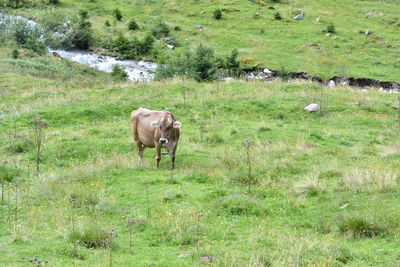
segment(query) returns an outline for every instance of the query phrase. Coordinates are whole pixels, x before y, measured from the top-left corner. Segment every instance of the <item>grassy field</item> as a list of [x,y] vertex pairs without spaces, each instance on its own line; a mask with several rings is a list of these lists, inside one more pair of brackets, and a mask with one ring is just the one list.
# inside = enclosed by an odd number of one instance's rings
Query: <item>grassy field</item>
[[[215,48],[218,54],[223,55],[236,47],[239,51],[243,66],[251,67],[257,65],[277,69],[284,67],[290,71],[304,71],[327,80],[334,75],[364,77],[385,80],[399,81],[400,62],[398,55],[400,51],[400,8],[399,1],[356,1],[338,0],[334,1],[318,0],[283,0],[276,4],[271,1],[231,0],[212,1],[196,0],[184,1],[168,0],[164,1],[144,0],[127,1],[113,0],[90,1],[60,0],[59,4],[54,7],[31,9],[21,9],[12,11],[37,20],[54,12],[77,14],[79,9],[87,9],[97,37],[97,45],[116,36],[119,31],[127,36],[132,35],[142,36],[159,22],[164,22],[173,27],[178,26],[182,31],[172,31],[172,35],[178,38],[180,45],[173,53],[178,53],[201,42]],[[128,33],[127,23],[133,17],[139,24],[141,30]],[[320,30],[325,29],[331,22],[338,32],[327,38]],[[124,19],[120,22],[114,20],[111,12],[119,7]],[[299,8],[305,12],[305,20],[297,21],[291,20]],[[213,10],[222,9],[223,15],[221,20],[215,20],[212,16]],[[283,21],[274,20],[274,15],[277,11],[282,15]],[[369,29],[373,33],[368,35],[358,33]],[[103,26],[106,20],[111,22],[111,27]],[[365,15],[372,12],[372,16],[367,19]]]
[[[400,215],[399,166],[400,160],[399,121],[396,95],[383,94],[371,89],[367,94],[348,87],[330,89],[307,83],[252,82],[202,83],[181,80],[147,83],[117,83],[107,74],[49,57],[30,58],[22,53],[21,59],[10,60],[11,49],[2,46],[0,50],[0,145],[1,157],[0,176],[5,176],[4,201],[0,206],[0,266],[28,266],[30,259],[49,260],[48,266],[112,266],[149,266],[200,266],[206,264],[214,266],[398,266],[400,255]],[[146,166],[138,166],[130,131],[129,112],[139,107],[171,111],[183,124],[177,154],[177,170],[169,171],[169,158],[162,158],[160,170],[155,169],[154,149],[145,150]],[[45,123],[40,174],[35,172],[35,147],[29,122],[33,118],[41,118]],[[322,104],[322,113],[305,113],[302,109],[312,101]],[[250,140],[248,149],[242,142]],[[149,2],[149,13],[155,2]],[[371,5],[375,2],[359,2]]]

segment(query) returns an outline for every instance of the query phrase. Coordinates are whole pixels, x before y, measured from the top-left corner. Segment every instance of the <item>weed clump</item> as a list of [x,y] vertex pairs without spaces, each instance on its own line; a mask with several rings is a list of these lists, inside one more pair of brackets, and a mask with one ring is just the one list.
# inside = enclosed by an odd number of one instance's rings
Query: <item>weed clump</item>
[[110,246],[111,244],[110,243],[109,236],[106,231],[105,231],[101,229],[95,224],[90,224],[84,228],[79,230],[74,231],[69,234],[69,238],[70,242],[75,243],[79,243],[83,245],[88,248],[105,248]]
[[246,215],[263,216],[267,214],[267,210],[262,207],[257,201],[247,196],[240,194],[231,194],[231,195],[221,200],[218,200],[217,205],[218,209],[223,212],[232,215]]
[[349,234],[354,238],[372,238],[381,235],[385,234],[385,230],[380,226],[374,223],[371,223],[367,221],[364,217],[354,216],[353,217],[349,217],[342,220],[339,224],[339,230],[341,234]]

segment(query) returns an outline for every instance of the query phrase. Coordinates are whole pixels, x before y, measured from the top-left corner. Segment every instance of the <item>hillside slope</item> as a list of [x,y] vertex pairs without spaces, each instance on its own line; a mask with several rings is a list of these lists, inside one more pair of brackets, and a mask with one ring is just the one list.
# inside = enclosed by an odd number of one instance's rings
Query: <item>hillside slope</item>
[[[210,261],[213,266],[394,266],[399,264],[400,211],[399,174],[400,153],[398,114],[396,97],[371,90],[367,93],[345,87],[332,90],[306,83],[264,83],[260,82],[202,83],[176,80],[165,83],[116,83],[106,74],[49,57],[32,58],[21,55],[22,59],[12,60],[7,58],[11,50],[3,47],[0,51],[0,132],[1,176],[6,178],[4,201],[0,206],[0,266],[26,266],[31,259],[48,260],[50,266],[105,266],[110,264],[110,254],[113,266],[200,266]],[[170,111],[183,123],[182,134],[177,153],[177,170],[170,172],[168,158],[162,158],[160,170],[154,168],[154,150],[145,150],[146,166],[138,166],[130,131],[129,113],[140,106]],[[39,118],[45,123],[40,175],[35,172],[35,152],[29,120]],[[322,113],[304,113],[303,108],[312,101],[322,104]],[[243,142],[250,140],[249,155]],[[117,235],[110,237],[114,229]]]
[[[80,9],[89,10],[90,19],[97,36],[97,46],[103,46],[121,32],[128,36],[135,35],[140,36],[160,22],[165,22],[172,28],[179,27],[179,31],[172,30],[172,35],[176,37],[180,47],[173,53],[178,53],[187,48],[201,43],[205,43],[215,48],[220,55],[234,48],[238,49],[244,66],[251,67],[257,65],[274,69],[285,68],[290,71],[304,71],[324,79],[337,75],[373,78],[380,80],[390,80],[399,82],[400,61],[397,55],[400,53],[400,6],[398,1],[355,1],[339,0],[335,1],[319,0],[295,1],[290,0],[273,3],[269,1],[234,0],[208,1],[178,1],[174,0],[158,1],[83,1],[69,0],[62,0],[56,6],[31,9],[20,9],[10,11],[39,20],[53,12],[77,14]],[[128,32],[127,22],[133,18],[139,23],[140,31]],[[115,21],[112,15],[114,8],[120,8],[123,18],[121,22]],[[328,38],[321,30],[326,30],[331,22],[337,31]],[[294,21],[292,18],[299,8],[305,12],[304,20]],[[217,8],[222,10],[222,20],[216,20],[211,16]],[[277,11],[282,15],[282,20],[274,20],[274,15]],[[107,19],[112,23],[110,27],[103,25]],[[359,34],[367,30],[371,31],[371,35]]]

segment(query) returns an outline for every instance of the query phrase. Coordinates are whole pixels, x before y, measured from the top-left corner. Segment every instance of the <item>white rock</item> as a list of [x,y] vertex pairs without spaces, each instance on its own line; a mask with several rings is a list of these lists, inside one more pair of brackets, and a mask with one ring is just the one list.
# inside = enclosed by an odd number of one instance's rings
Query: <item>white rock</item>
[[173,45],[169,45],[168,43],[167,47],[168,49],[173,50],[174,48],[174,46]]
[[330,37],[331,35],[331,33],[326,33],[325,36]]
[[309,105],[304,108],[304,110],[308,112],[312,112],[319,111],[320,109],[320,108],[319,104],[313,103]]
[[330,80],[328,84],[328,87],[331,88],[335,87],[336,84],[335,83],[333,80]]
[[317,17],[315,21],[318,22],[322,19],[319,17],[318,18]]
[[272,71],[266,68],[264,68],[263,71],[265,74],[272,74]]
[[360,92],[364,93],[368,93],[368,89],[361,89]]

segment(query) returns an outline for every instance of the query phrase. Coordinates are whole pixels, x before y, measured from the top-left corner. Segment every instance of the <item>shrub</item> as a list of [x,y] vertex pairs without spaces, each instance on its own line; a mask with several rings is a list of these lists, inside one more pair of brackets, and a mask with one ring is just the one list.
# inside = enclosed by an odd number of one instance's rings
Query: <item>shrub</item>
[[116,64],[112,66],[114,67],[113,68],[111,74],[112,76],[119,80],[123,80],[127,78],[128,76],[127,72],[124,69],[124,68]]
[[220,9],[218,9],[213,12],[213,16],[216,20],[220,20],[222,17],[222,13]]
[[19,55],[19,50],[16,48],[15,47],[12,51],[12,58],[14,59],[18,59]]
[[141,41],[135,37],[130,41],[120,33],[114,40],[112,46],[112,50],[120,53],[120,58],[137,58],[137,57],[150,54],[153,48],[154,40],[153,36],[149,34],[144,37]]
[[274,15],[274,19],[277,20],[281,20],[282,18],[281,14],[278,12],[277,11]]
[[335,27],[331,22],[327,27],[326,31],[329,33],[333,34],[337,32],[336,31]]
[[157,39],[158,39],[169,36],[170,30],[167,24],[160,22],[153,27],[151,31],[152,35]]
[[117,8],[115,9],[114,9],[112,13],[115,18],[117,21],[121,21],[123,17],[121,11]]
[[128,29],[131,30],[135,30],[139,29],[139,26],[134,19],[131,19],[128,24]]
[[111,25],[109,21],[110,20],[106,20],[104,24],[106,27],[110,27]]
[[48,0],[48,4],[53,5],[57,5],[59,2],[59,0]]

